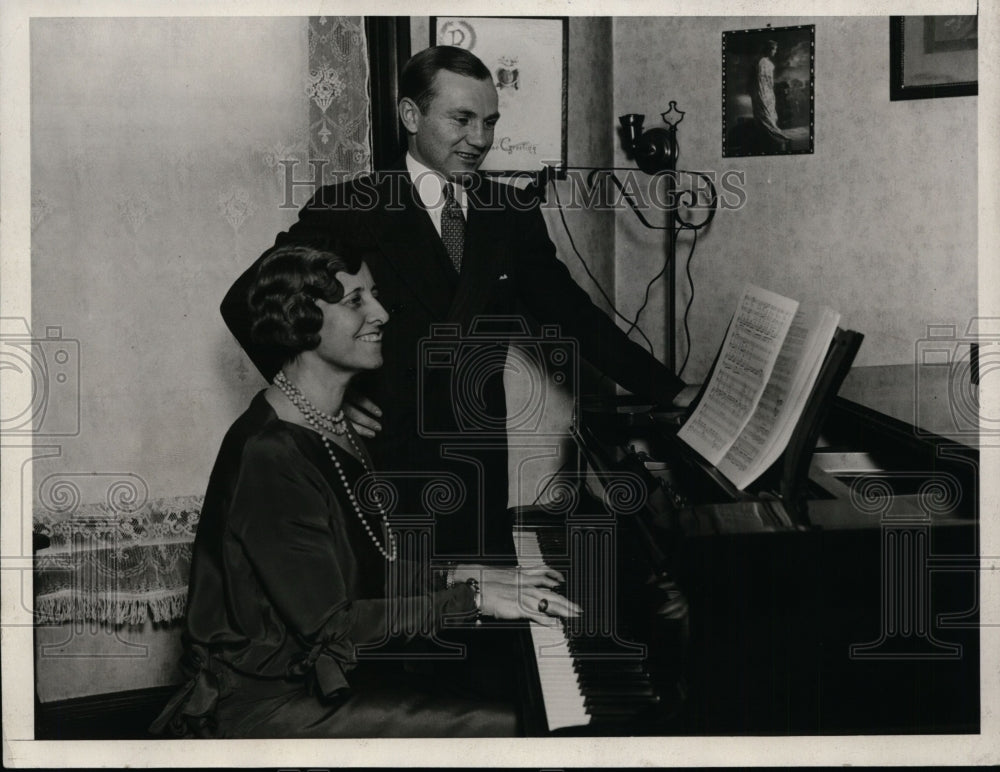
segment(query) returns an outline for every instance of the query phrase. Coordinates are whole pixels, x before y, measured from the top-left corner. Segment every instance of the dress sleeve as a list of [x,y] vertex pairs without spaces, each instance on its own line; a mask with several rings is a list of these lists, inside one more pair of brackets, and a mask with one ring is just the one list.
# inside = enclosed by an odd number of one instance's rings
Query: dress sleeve
[[233,500],[233,528],[268,598],[291,632],[298,636],[309,653],[293,666],[291,676],[315,669],[322,692],[328,695],[348,686],[346,674],[356,663],[355,646],[385,640],[388,630],[421,631],[436,628],[445,615],[468,616],[476,612],[471,590],[463,586],[406,598],[350,599],[337,555],[346,547],[337,543],[332,521],[343,516],[334,494],[317,470],[287,441],[272,437],[248,442]]
[[559,260],[540,211],[536,205],[521,215],[526,222],[520,230],[523,239],[517,254],[518,295],[534,316],[542,321],[559,324],[564,335],[578,339],[583,356],[603,373],[633,393],[658,402],[668,402],[684,388],[684,382],[638,344],[628,338],[607,314],[593,304],[589,296],[573,279],[565,265]]

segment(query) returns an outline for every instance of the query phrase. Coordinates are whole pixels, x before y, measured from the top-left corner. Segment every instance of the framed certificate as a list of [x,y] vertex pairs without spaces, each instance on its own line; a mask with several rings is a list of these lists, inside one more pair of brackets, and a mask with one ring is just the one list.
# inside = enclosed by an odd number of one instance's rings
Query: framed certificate
[[457,45],[476,55],[491,71],[498,91],[500,119],[496,129],[492,148],[481,169],[493,174],[537,171],[546,165],[555,169],[557,178],[565,178],[567,158],[568,17],[470,17],[444,16],[430,19],[431,45]]

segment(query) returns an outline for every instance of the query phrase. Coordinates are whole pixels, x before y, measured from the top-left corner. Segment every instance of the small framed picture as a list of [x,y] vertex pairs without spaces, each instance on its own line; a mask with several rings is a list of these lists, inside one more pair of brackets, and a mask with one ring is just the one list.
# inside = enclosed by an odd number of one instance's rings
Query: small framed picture
[[492,73],[498,91],[500,119],[496,127],[493,146],[481,169],[493,173],[536,172],[544,166],[553,167],[556,177],[565,178],[567,154],[568,17],[463,17],[430,17],[431,45],[452,45],[465,48],[482,60]]
[[892,101],[915,99],[978,95],[978,16],[939,15],[935,16],[896,16],[890,18],[890,97]]
[[799,154],[814,153],[815,75],[815,25],[722,32],[722,75],[723,157]]

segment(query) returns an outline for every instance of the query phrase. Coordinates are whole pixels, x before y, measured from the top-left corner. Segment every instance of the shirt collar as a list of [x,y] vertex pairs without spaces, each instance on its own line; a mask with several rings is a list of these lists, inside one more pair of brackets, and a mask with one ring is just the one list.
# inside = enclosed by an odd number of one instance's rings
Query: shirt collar
[[[436,210],[444,206],[444,186],[448,181],[439,173],[431,169],[414,158],[408,151],[405,158],[407,171],[416,189],[421,203],[428,209]],[[456,200],[463,210],[467,207],[466,192],[462,185],[453,183],[454,192]]]

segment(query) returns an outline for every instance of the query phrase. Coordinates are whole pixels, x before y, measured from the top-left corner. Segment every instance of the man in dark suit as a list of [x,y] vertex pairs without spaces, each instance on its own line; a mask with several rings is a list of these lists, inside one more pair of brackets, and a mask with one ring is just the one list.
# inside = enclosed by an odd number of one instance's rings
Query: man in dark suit
[[[435,511],[435,557],[483,558],[510,553],[510,524],[507,514],[507,445],[502,429],[506,412],[502,370],[513,315],[524,314],[540,323],[559,325],[563,337],[575,338],[585,359],[630,391],[658,403],[689,400],[691,393],[669,370],[628,338],[588,297],[557,258],[536,199],[511,186],[494,182],[476,173],[492,145],[495,124],[499,119],[497,94],[489,70],[475,56],[460,48],[437,46],[417,54],[405,65],[400,82],[399,117],[408,134],[408,152],[395,170],[319,189],[291,228],[277,237],[276,246],[295,241],[322,244],[346,238],[363,251],[390,319],[383,342],[384,368],[358,380],[352,420],[368,437],[377,470],[398,488],[397,512]],[[245,304],[253,267],[235,283],[221,306],[225,321],[266,378],[271,379],[279,368],[275,356],[250,340]],[[452,323],[459,334],[438,346],[453,346],[457,354],[436,364],[422,360],[422,348],[437,323]],[[427,483],[436,480],[458,494],[428,503]],[[470,422],[457,418],[456,404],[464,399],[480,414]],[[479,356],[483,367],[461,367]]]

